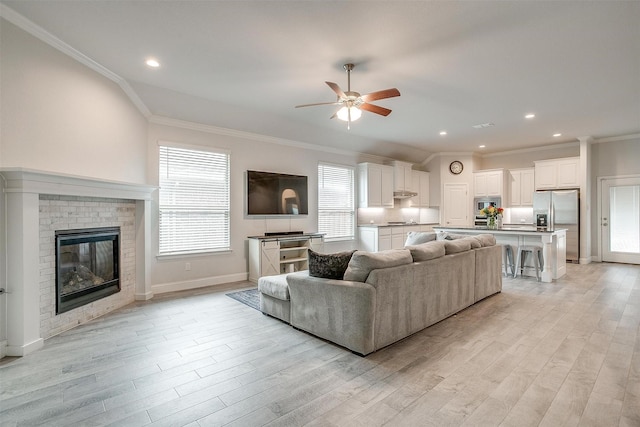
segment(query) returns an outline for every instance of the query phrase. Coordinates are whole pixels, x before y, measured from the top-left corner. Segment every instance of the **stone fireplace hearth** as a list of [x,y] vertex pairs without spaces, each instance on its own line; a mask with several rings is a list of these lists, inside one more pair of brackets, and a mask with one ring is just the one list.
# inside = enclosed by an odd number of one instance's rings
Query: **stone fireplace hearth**
[[[7,218],[6,230],[7,252],[7,331],[6,356],[23,356],[42,347],[45,339],[137,300],[150,299],[152,295],[148,272],[151,258],[150,247],[150,199],[155,187],[137,184],[123,183],[18,168],[0,170],[3,178]],[[69,229],[88,229],[97,227],[115,227],[120,229],[120,257],[119,261],[120,291],[56,315],[56,282],[55,231]]]

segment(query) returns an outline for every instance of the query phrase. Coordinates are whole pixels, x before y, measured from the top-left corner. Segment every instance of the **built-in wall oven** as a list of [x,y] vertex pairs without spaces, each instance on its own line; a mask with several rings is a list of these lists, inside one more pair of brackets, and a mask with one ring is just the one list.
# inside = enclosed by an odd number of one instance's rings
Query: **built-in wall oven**
[[499,207],[501,206],[501,197],[494,197],[488,198],[486,197],[474,198],[475,215],[474,222],[475,226],[487,226],[487,219],[486,215],[480,214],[480,211],[485,208],[490,206]]

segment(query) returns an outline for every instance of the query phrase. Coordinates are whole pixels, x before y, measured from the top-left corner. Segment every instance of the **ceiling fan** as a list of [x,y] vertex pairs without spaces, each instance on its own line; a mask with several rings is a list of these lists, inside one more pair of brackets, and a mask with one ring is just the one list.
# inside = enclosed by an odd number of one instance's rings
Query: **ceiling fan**
[[329,119],[337,118],[347,122],[347,128],[350,129],[350,123],[360,118],[363,110],[378,114],[384,116],[388,116],[392,110],[372,104],[369,102],[377,100],[400,96],[398,89],[394,88],[378,91],[363,95],[355,91],[351,91],[350,82],[350,74],[355,64],[349,63],[342,66],[347,71],[348,83],[348,89],[345,93],[336,83],[326,81],[325,83],[337,94],[337,101],[298,105],[294,107],[296,108],[323,105],[339,105],[343,106]]

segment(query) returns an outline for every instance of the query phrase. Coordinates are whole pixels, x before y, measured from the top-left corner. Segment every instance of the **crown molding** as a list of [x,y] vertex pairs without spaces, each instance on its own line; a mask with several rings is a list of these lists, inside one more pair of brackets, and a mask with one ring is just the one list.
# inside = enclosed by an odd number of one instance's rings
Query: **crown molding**
[[0,16],[33,36],[84,65],[103,76],[118,84],[125,93],[140,112],[147,118],[151,115],[148,108],[126,81],[120,76],[71,46],[44,29],[7,6],[0,3]]
[[611,137],[598,138],[593,140],[592,143],[602,143],[613,142],[624,141],[629,140],[640,139],[640,133],[637,133],[633,134],[623,135]]
[[451,156],[472,156],[477,155],[476,153],[472,152],[438,152],[430,155],[424,160],[420,163],[421,166],[425,166],[434,159],[438,157]]
[[150,123],[184,129],[225,136],[285,146],[342,155],[355,156],[362,153],[329,147],[274,137],[243,131],[209,125],[161,116],[152,115],[148,118]]
[[488,153],[480,156],[481,158],[496,157],[517,154],[535,152],[542,151],[546,151],[552,149],[564,148],[573,147],[579,146],[579,141],[564,143],[550,145],[545,145],[537,147],[518,149],[500,152],[494,153]]

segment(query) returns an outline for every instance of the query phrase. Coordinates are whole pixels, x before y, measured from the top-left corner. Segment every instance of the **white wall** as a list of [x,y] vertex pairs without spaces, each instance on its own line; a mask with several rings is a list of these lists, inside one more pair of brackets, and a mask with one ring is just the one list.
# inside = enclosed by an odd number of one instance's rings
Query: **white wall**
[[[152,220],[152,244],[154,259],[151,269],[151,279],[156,293],[245,279],[248,269],[248,236],[262,235],[268,231],[292,231],[317,232],[317,166],[320,161],[355,167],[362,158],[356,153],[334,153],[305,148],[302,144],[295,146],[269,142],[271,138],[248,138],[238,131],[237,136],[224,135],[212,128],[197,125],[198,130],[152,123],[149,127],[148,150],[148,183],[158,185],[158,141],[167,141],[197,146],[218,148],[230,151],[231,160],[231,252],[207,255],[155,258],[158,251],[158,216],[155,208]],[[247,169],[304,175],[308,176],[309,198],[309,215],[296,218],[249,217],[245,215],[246,173]],[[325,251],[330,252],[354,248],[355,242],[345,242],[341,244],[325,244]],[[187,262],[192,266],[190,271],[184,270]],[[157,206],[157,195],[153,205]]]
[[580,154],[580,147],[578,142],[573,142],[554,146],[547,146],[531,149],[489,154],[479,158],[479,162],[478,166],[479,170],[500,168],[511,169],[533,167],[534,161],[570,157],[578,157]]
[[2,112],[0,119],[0,167],[18,167],[125,182],[144,183],[146,176],[146,137],[147,121],[117,84],[2,19],[0,27],[0,46],[2,53],[0,64],[0,108]]

